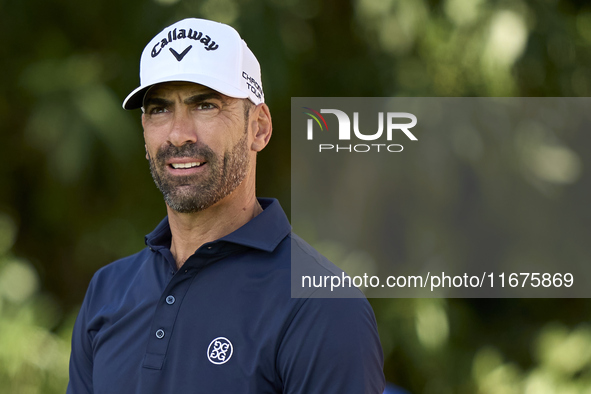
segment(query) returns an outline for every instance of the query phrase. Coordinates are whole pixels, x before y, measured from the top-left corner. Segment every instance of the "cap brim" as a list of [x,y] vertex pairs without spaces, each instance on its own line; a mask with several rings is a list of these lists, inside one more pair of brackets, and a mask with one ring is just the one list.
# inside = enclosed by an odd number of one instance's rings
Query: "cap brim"
[[209,76],[197,74],[180,74],[182,75],[168,76],[161,80],[151,81],[150,83],[140,86],[131,92],[126,98],[123,103],[123,108],[129,110],[141,108],[143,104],[144,95],[150,87],[160,83],[171,82],[190,82],[202,85],[210,88],[229,97],[240,98],[249,98],[249,96],[239,89],[227,83],[211,77]]

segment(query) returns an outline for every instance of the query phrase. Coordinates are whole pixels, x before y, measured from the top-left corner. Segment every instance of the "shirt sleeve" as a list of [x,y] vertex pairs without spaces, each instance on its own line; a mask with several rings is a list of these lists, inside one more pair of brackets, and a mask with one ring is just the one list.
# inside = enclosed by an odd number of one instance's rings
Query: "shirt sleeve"
[[290,324],[284,336],[278,352],[277,367],[282,380],[285,394],[359,394],[363,393],[372,394],[383,393],[385,385],[383,370],[383,355],[380,343],[374,313],[366,298],[311,298],[306,299]]
[[69,368],[69,381],[66,394],[93,394],[93,352],[91,339],[87,327],[87,312],[90,301],[92,290],[92,283],[91,283],[75,323],[72,335],[72,343]]

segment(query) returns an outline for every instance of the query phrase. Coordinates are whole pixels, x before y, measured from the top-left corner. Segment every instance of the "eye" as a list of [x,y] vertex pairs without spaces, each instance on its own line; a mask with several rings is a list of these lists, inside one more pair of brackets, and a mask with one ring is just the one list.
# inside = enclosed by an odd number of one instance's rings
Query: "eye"
[[212,110],[217,108],[218,107],[214,104],[209,102],[202,102],[204,103],[200,103],[197,105],[197,109],[202,110]]
[[168,109],[164,107],[163,107],[153,106],[155,107],[148,108],[147,114],[154,115],[162,113],[168,112]]

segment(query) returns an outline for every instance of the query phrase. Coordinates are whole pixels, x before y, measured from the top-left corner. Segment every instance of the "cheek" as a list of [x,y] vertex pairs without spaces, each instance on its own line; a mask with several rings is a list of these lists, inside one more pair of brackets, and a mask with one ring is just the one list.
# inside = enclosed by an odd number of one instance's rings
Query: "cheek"
[[151,129],[153,130],[144,131],[144,140],[146,149],[151,155],[153,152],[158,150],[158,148],[166,142],[166,138],[164,133]]
[[144,135],[145,147],[146,153],[152,152],[154,148],[154,144],[153,141],[145,136]]
[[157,157],[158,151],[160,147],[155,141],[152,141],[148,138],[145,139],[145,144],[146,158],[147,160],[154,159]]
[[198,131],[196,140],[198,145],[204,146],[208,147],[217,153],[225,150],[227,146],[231,145],[231,141],[232,135],[229,129],[221,122],[213,122],[201,122],[198,127]]

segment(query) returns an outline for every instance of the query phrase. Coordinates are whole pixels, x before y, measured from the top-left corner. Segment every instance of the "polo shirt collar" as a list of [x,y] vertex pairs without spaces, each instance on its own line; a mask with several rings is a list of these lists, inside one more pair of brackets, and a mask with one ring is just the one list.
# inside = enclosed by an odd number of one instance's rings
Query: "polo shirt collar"
[[[238,229],[214,242],[226,242],[236,244],[269,252],[272,252],[276,247],[291,231],[291,227],[287,218],[278,200],[266,198],[257,198],[264,211]],[[145,236],[145,244],[153,250],[158,250],[164,248],[170,248],[171,238],[171,233],[168,221],[168,217],[165,217],[153,231]]]

